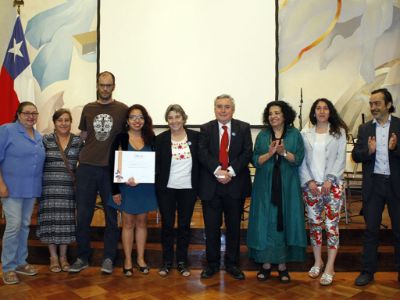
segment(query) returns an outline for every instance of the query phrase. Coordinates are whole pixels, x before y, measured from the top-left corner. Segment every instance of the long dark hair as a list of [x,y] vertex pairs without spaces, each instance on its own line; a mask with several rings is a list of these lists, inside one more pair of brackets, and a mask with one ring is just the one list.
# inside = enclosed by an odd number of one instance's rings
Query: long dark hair
[[[155,134],[153,128],[153,124],[152,119],[145,108],[145,107],[139,104],[135,104],[130,107],[129,108],[127,113],[126,120],[130,119],[129,118],[130,113],[135,109],[140,110],[144,118],[144,124],[142,128],[141,133],[145,145],[152,145],[154,141]],[[129,125],[128,124],[127,129],[128,130],[129,129]]]
[[340,130],[342,127],[345,131],[346,137],[348,137],[348,128],[346,124],[342,119],[334,106],[331,101],[325,98],[320,98],[316,100],[315,100],[311,107],[309,115],[310,122],[314,125],[316,125],[317,121],[315,113],[316,108],[319,102],[323,102],[328,106],[329,112],[329,116],[328,121],[330,125],[330,128],[329,133],[333,136],[338,137],[342,136]]

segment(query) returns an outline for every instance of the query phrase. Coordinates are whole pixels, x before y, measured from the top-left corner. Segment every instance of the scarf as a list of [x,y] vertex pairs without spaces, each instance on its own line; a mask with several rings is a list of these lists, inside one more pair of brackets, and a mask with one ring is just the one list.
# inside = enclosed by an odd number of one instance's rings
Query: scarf
[[[280,164],[281,164],[282,156],[277,153],[274,158],[274,162],[272,178],[272,182],[271,193],[272,191],[271,200],[272,204],[276,206],[278,211],[277,212],[277,231],[282,233],[283,229],[283,211],[282,206],[283,202],[282,195],[282,182]],[[286,131],[286,126],[285,126],[281,137],[276,139],[273,129],[271,128],[272,137],[272,141],[279,141],[279,144],[285,135]]]

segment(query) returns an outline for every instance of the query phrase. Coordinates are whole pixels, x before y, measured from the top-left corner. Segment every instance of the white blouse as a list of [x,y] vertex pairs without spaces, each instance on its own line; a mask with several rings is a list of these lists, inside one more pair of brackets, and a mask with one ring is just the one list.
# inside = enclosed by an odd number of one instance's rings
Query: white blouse
[[171,161],[170,174],[167,186],[168,188],[179,189],[188,189],[192,188],[191,176],[192,164],[192,158],[188,141],[186,136],[183,140],[179,141],[175,141],[171,140],[172,156]]
[[323,134],[316,133],[316,136],[313,147],[313,152],[311,164],[310,166],[313,171],[314,177],[315,175],[314,180],[319,183],[323,183],[324,181],[325,176],[326,158],[326,141],[328,133],[321,133]]

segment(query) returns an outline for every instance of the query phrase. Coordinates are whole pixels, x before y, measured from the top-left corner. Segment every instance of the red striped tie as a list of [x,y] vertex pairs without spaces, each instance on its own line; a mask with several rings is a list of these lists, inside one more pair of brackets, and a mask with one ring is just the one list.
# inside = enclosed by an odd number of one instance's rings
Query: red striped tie
[[228,135],[227,126],[222,126],[222,127],[224,131],[221,138],[220,147],[219,159],[221,164],[222,170],[226,170],[228,167],[228,154],[229,140]]

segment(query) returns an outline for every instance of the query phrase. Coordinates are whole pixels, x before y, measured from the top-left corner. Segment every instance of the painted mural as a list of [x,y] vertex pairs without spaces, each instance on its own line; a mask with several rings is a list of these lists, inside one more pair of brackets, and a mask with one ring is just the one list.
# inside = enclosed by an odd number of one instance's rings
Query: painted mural
[[385,87],[392,93],[397,112],[400,108],[400,0],[394,0],[284,0],[279,2],[280,46],[279,56],[280,78],[280,97],[289,100],[293,103],[295,98],[300,105],[300,90],[302,89],[304,99],[302,118],[303,124],[307,122],[310,105],[315,99],[323,97],[330,99],[334,103],[355,136],[363,115],[365,122],[371,118],[368,103],[370,92],[375,89]]
[[[290,101],[299,113],[300,89],[303,95],[302,116],[302,125],[306,126],[308,113],[312,102],[319,97],[329,98],[334,103],[354,134],[362,120],[362,114],[367,121],[370,117],[368,103],[369,93],[374,89],[385,86],[393,93],[396,108],[400,109],[400,0],[279,0],[279,54],[280,98]],[[35,84],[35,94],[40,116],[38,129],[43,132],[50,132],[53,127],[50,117],[55,110],[61,107],[71,108],[73,116],[73,131],[77,132],[79,118],[83,105],[95,98],[96,48],[97,0],[42,0],[40,1],[25,1],[25,6],[21,8],[21,18],[25,31]],[[0,4],[10,10],[11,3],[4,1]],[[1,37],[8,36],[3,30],[9,30],[10,26],[1,29]]]

